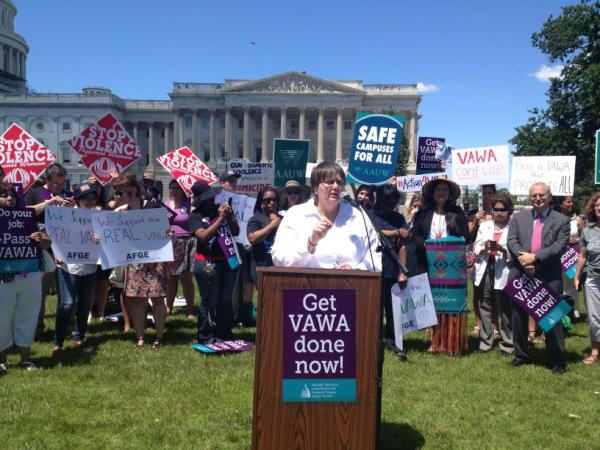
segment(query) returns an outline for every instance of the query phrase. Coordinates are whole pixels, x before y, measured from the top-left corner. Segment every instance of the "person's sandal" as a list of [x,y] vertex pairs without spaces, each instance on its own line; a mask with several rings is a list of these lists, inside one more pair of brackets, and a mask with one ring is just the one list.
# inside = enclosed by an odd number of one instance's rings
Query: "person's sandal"
[[151,347],[152,350],[157,350],[161,347],[162,343],[161,342],[161,338],[156,338],[153,343]]
[[536,331],[534,330],[529,330],[528,332],[528,336],[527,340],[529,344],[534,344],[536,337]]
[[586,365],[591,365],[597,362],[598,362],[599,357],[600,356],[596,354],[592,354],[587,357],[588,358],[583,359],[583,363]]
[[144,347],[145,342],[143,337],[139,337],[141,338],[138,338],[135,345],[136,349],[140,349]]
[[19,367],[23,369],[28,372],[33,372],[38,370],[39,368],[33,362],[29,361],[25,361],[20,363]]

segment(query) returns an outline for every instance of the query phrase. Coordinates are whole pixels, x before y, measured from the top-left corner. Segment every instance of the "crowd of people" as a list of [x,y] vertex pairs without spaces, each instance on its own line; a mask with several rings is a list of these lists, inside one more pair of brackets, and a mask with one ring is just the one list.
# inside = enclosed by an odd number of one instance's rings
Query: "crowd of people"
[[[58,297],[55,319],[53,358],[60,358],[71,325],[74,329],[72,347],[83,347],[93,310],[102,321],[109,291],[117,294],[125,332],[135,331],[135,347],[145,347],[146,316],[150,306],[156,330],[150,348],[157,350],[165,343],[166,319],[173,311],[179,285],[185,299],[187,320],[196,321],[198,343],[213,343],[231,339],[234,323],[255,324],[255,310],[252,301],[254,290],[258,289],[257,268],[274,266],[381,271],[381,298],[384,314],[383,336],[389,348],[402,359],[406,358],[405,349],[395,347],[391,289],[397,282],[403,288],[411,276],[429,273],[432,263],[426,244],[451,238],[459,242],[472,284],[472,303],[477,321],[473,332],[479,337],[478,352],[489,352],[497,341],[501,353],[512,356],[510,366],[532,363],[530,346],[543,340],[546,344],[551,369],[562,374],[566,368],[563,323],[541,334],[534,320],[512,302],[505,290],[508,280],[520,273],[543,280],[572,305],[572,320],[580,319],[579,291],[584,287],[586,307],[590,329],[591,351],[582,362],[589,365],[598,361],[600,349],[600,225],[596,226],[600,207],[600,192],[589,199],[582,216],[575,210],[573,197],[553,197],[548,186],[540,181],[530,187],[530,207],[515,214],[512,198],[491,185],[482,186],[482,208],[466,211],[458,205],[461,189],[449,179],[434,179],[423,186],[422,192],[413,194],[403,216],[400,212],[401,195],[393,180],[381,186],[351,186],[360,209],[343,200],[347,186],[345,171],[336,163],[324,162],[314,168],[308,187],[290,179],[283,188],[265,187],[258,191],[254,212],[246,227],[248,246],[234,241],[241,231],[230,202],[216,202],[222,191],[235,192],[239,175],[226,169],[212,187],[200,181],[193,185],[190,199],[174,179],[168,185],[168,199],[162,199],[162,188],[148,173],[139,181],[133,173],[118,174],[104,187],[92,176],[78,186],[68,186],[66,169],[57,163],[50,166],[41,180],[26,193],[23,206],[13,185],[0,181],[0,208],[31,207],[37,216],[38,230],[29,237],[40,249],[39,271],[19,274],[0,273],[0,374],[7,371],[7,353],[14,345],[21,356],[20,366],[27,371],[37,370],[30,351],[35,335],[44,329],[45,297],[55,289]],[[168,233],[173,244],[174,262],[133,264],[104,271],[100,265],[66,263],[51,256],[51,240],[45,230],[45,211],[48,206],[121,211],[166,207],[174,213]],[[561,257],[567,245],[579,243],[581,252],[573,280],[561,270]],[[428,330],[432,343],[429,352],[446,352],[444,328],[440,325]],[[196,286],[201,296],[198,308],[195,301]],[[380,252],[382,239],[388,251]]]

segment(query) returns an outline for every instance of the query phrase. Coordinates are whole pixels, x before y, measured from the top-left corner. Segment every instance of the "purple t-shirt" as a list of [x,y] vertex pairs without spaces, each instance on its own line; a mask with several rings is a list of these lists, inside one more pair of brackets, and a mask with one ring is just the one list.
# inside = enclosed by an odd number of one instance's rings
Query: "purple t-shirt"
[[181,208],[172,208],[176,213],[175,217],[171,220],[171,227],[174,232],[175,237],[182,238],[186,238],[190,236],[189,225],[189,215],[190,205],[188,199],[182,206]]

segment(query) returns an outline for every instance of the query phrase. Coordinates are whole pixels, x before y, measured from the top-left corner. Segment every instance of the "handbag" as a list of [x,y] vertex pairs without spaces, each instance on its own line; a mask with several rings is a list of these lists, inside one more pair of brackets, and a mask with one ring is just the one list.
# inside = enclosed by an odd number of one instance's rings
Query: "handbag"
[[52,256],[47,250],[41,250],[41,255],[43,270],[44,273],[51,273],[55,272],[56,268],[56,265],[54,260]]

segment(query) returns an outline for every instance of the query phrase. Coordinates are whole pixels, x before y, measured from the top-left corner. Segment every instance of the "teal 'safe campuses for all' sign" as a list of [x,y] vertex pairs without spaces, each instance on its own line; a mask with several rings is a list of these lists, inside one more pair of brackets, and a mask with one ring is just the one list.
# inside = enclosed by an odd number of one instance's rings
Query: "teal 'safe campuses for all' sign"
[[389,178],[395,175],[400,143],[403,131],[404,120],[402,116],[357,112],[356,117],[356,123],[352,146],[349,156],[348,178],[351,183],[380,185],[386,183]]

